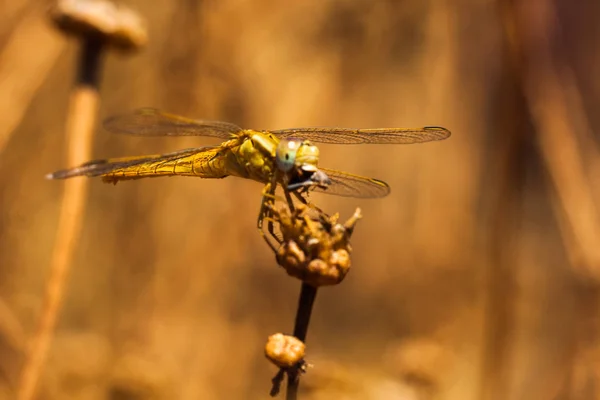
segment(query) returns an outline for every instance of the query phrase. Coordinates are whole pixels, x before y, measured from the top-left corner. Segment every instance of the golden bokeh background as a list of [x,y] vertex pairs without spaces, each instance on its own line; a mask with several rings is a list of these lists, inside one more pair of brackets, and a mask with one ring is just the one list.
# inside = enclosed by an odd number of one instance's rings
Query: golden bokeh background
[[[599,285],[600,251],[598,210],[600,161],[594,133],[600,129],[600,3],[594,0],[521,2],[514,0],[423,1],[419,0],[313,0],[282,2],[259,0],[126,1],[148,21],[149,43],[137,55],[108,54],[103,72],[100,118],[147,105],[192,117],[230,121],[249,128],[272,129],[305,126],[383,127],[441,125],[454,132],[448,141],[409,146],[321,146],[321,165],[384,179],[393,189],[386,199],[364,200],[313,195],[315,203],[347,219],[358,205],[364,214],[353,236],[353,269],[342,284],[319,291],[307,341],[308,361],[315,365],[301,380],[301,399],[600,399]],[[62,310],[38,391],[38,399],[266,399],[275,370],[264,358],[263,347],[269,334],[291,332],[300,284],[282,272],[255,229],[262,186],[235,178],[211,181],[188,178],[160,178],[107,185],[92,179]],[[44,180],[44,174],[65,167],[66,143],[64,132],[69,94],[73,84],[78,45],[52,28],[45,11],[50,2],[20,1],[0,3],[0,132],[0,398],[14,399],[19,373],[39,317],[55,239],[64,183]],[[93,147],[94,158],[149,154],[216,143],[204,138],[144,138],[109,135],[98,124]]]

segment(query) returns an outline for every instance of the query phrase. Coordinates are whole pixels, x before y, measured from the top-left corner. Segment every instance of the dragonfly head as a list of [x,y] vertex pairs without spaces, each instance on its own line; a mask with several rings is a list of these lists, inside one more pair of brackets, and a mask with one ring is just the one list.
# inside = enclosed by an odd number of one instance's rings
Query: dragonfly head
[[307,140],[302,141],[294,140],[282,139],[279,144],[276,153],[276,159],[277,167],[286,174],[287,189],[291,191],[296,190],[301,188],[308,189],[316,187],[325,188],[332,183],[326,173],[318,169],[319,151],[318,147],[313,145]]
[[302,170],[304,172],[314,172],[318,170],[317,164],[318,166],[319,151],[317,147],[311,144],[308,140],[302,141],[290,139],[282,139],[279,143],[276,152],[276,162],[277,166],[282,172],[289,173],[295,168]]
[[316,172],[318,169],[319,154],[319,150],[317,146],[313,145],[307,140],[303,141],[298,150],[296,156],[296,166],[305,172]]
[[302,175],[296,175],[291,177],[287,184],[287,190],[294,191],[299,189],[303,189],[308,190],[313,189],[317,187],[322,189],[326,189],[332,182],[326,173],[320,170],[316,170],[315,172],[302,173]]

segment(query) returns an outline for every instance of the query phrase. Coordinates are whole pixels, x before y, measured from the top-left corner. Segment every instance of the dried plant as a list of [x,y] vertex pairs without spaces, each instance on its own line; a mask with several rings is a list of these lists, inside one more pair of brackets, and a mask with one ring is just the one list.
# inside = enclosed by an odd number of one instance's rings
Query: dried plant
[[275,198],[271,198],[266,205],[269,210],[269,220],[274,223],[282,237],[269,232],[279,245],[275,252],[277,262],[289,275],[302,281],[301,291],[295,321],[293,336],[275,334],[270,337],[265,350],[266,356],[281,369],[273,379],[271,397],[278,394],[285,373],[288,377],[286,400],[293,400],[297,398],[300,374],[306,371],[305,352],[305,343],[314,302],[319,287],[340,284],[349,271],[351,264],[351,251],[350,240],[356,224],[362,218],[361,211],[358,207],[353,216],[344,223],[339,223],[339,214],[331,216],[312,204],[299,204],[294,206],[289,200],[277,208]]

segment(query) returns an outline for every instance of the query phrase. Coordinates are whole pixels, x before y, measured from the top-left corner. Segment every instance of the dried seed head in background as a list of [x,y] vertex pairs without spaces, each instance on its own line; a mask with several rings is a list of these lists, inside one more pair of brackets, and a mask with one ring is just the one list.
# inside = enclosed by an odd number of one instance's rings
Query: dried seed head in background
[[[276,255],[277,262],[285,269],[288,274],[316,287],[339,284],[346,277],[351,265],[350,255],[351,249],[349,241],[356,223],[361,217],[361,212],[358,207],[353,216],[343,224],[338,222],[339,215],[329,216],[321,211],[305,205],[300,205],[291,212],[285,207],[278,209],[272,208],[273,219],[277,222],[283,237]],[[316,217],[310,215],[311,211],[317,213]]]
[[74,33],[82,33],[88,35],[95,35],[106,40],[117,49],[124,50],[134,50],[144,45],[147,40],[147,31],[145,23],[134,11],[123,6],[102,0],[60,0],[50,10],[51,17],[58,28],[70,34]]

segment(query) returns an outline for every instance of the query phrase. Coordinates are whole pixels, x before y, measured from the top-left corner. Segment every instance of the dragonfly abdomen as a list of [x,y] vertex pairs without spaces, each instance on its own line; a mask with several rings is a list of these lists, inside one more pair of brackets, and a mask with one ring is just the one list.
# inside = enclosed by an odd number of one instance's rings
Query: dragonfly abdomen
[[118,167],[102,175],[103,181],[113,183],[123,180],[127,180],[138,179],[148,177],[173,176],[189,176],[214,179],[223,178],[229,175],[225,169],[222,154],[216,150],[212,151],[203,148],[196,152],[179,157],[173,158],[166,157],[162,159],[159,158],[141,163],[122,167]]
[[204,178],[223,178],[230,175],[225,166],[225,156],[222,151],[218,151],[213,154],[201,153],[192,156],[190,161],[186,160],[179,160],[184,162],[176,167],[187,175],[189,169],[193,176]]

